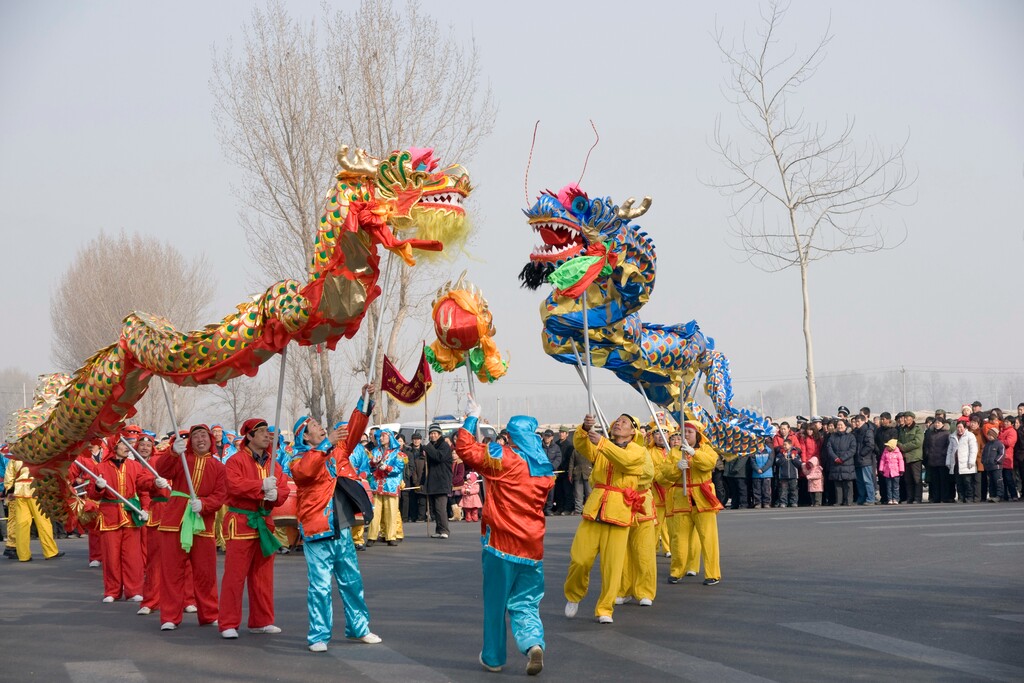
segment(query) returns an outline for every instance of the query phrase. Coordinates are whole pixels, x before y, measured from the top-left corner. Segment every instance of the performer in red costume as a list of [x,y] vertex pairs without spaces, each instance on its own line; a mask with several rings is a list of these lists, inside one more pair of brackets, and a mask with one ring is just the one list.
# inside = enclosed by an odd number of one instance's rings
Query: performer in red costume
[[[73,486],[84,484],[88,485],[91,480],[78,465],[79,462],[94,472],[96,467],[103,459],[104,447],[102,440],[98,440],[89,445],[87,450],[76,458],[69,468],[68,479]],[[100,535],[98,529],[98,519],[84,526],[79,522],[79,527],[84,528],[88,537],[88,567],[97,568],[101,566],[102,555],[100,545]]]
[[[216,550],[213,525],[216,513],[226,500],[226,485],[223,465],[212,454],[212,434],[205,424],[197,424],[190,428],[187,443],[181,438],[174,439],[170,453],[160,458],[155,468],[160,475],[169,480],[172,486],[171,495],[161,514],[160,534],[161,574],[160,602],[161,630],[175,630],[181,621],[184,606],[186,565],[191,565],[200,626],[215,623],[218,617]],[[181,459],[182,452],[187,462],[196,495],[196,499],[191,499]]]
[[274,525],[271,510],[287,501],[289,490],[287,477],[268,449],[274,438],[265,420],[254,418],[243,423],[240,430],[242,441],[237,452],[224,464],[227,489],[227,511],[223,525],[227,548],[221,591],[219,626],[222,638],[237,639],[242,611],[242,587],[248,581],[249,612],[248,627],[251,633],[277,634],[282,630],[274,624],[273,583],[274,559],[280,544],[274,536]]
[[[125,430],[110,437],[107,442],[108,449],[103,461],[90,469],[99,477],[90,483],[87,496],[100,502],[99,532],[103,565],[104,603],[111,603],[123,596],[137,602],[143,601],[143,579],[142,526],[148,519],[148,513],[143,509],[137,494],[150,491],[154,485],[154,477],[138,463],[128,457],[129,448],[119,441],[122,435],[127,439],[138,437],[138,432]],[[114,495],[114,491],[133,503],[141,512],[137,514]]]
[[483,553],[484,644],[478,660],[487,671],[499,672],[506,661],[506,614],[518,649],[528,658],[526,671],[530,675],[538,675],[543,668],[544,632],[538,607],[544,594],[543,543],[545,532],[544,506],[554,485],[553,469],[536,433],[537,419],[526,416],[513,416],[506,425],[511,440],[506,446],[497,443],[483,444],[474,438],[481,409],[471,395],[469,399],[469,416],[454,438],[457,454],[473,469],[484,477],[486,492],[481,526]]

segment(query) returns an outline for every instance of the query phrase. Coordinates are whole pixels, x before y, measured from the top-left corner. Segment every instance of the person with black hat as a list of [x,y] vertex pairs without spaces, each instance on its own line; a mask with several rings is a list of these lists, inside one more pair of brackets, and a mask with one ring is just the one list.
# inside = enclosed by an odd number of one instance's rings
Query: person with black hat
[[423,449],[422,433],[416,430],[411,436],[410,441],[403,449],[408,461],[405,470],[406,486],[402,497],[408,496],[404,519],[408,522],[413,523],[426,520],[426,512],[427,498],[423,493],[422,488],[425,483],[426,469],[426,455]]
[[241,442],[236,453],[224,465],[227,490],[226,511],[223,524],[226,552],[221,588],[219,626],[221,637],[228,639],[237,639],[242,613],[242,593],[244,585],[248,582],[249,609],[248,628],[251,633],[276,634],[282,630],[274,624],[274,600],[273,589],[274,559],[281,544],[274,536],[274,523],[271,511],[285,502],[289,494],[288,479],[269,449],[274,437],[265,419],[252,418],[245,421],[240,428]]
[[[553,471],[557,471],[561,465],[562,459],[562,452],[560,447],[554,441],[554,431],[550,429],[545,429],[542,434],[542,447],[550,462]],[[552,516],[554,513],[553,509],[554,499],[554,487],[549,493],[544,510],[545,516]]]
[[949,503],[954,502],[955,488],[955,482],[947,465],[947,459],[951,433],[947,424],[945,410],[937,409],[931,427],[925,430],[922,453],[924,464],[926,468],[929,497],[929,503]]
[[837,417],[842,418],[848,418],[850,414],[850,409],[844,405],[840,405],[837,409]]
[[422,491],[427,495],[431,513],[435,522],[435,529],[430,538],[447,539],[450,533],[447,508],[448,496],[452,488],[452,476],[453,460],[451,447],[445,440],[439,424],[433,422],[428,428],[428,443],[423,445],[427,460],[427,468],[426,483]]
[[561,451],[561,466],[562,472],[556,476],[556,482],[554,492],[554,506],[560,515],[570,515],[575,513],[575,501],[573,475],[573,457],[574,449],[570,435],[571,429],[568,425],[563,424],[559,428],[555,443]]

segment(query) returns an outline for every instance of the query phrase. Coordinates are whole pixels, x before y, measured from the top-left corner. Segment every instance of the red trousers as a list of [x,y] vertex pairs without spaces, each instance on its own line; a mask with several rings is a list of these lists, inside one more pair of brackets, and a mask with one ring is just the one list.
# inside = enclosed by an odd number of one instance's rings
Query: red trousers
[[243,584],[247,583],[249,604],[248,628],[256,628],[274,624],[273,585],[273,574],[275,553],[267,557],[263,557],[258,539],[228,539],[224,571],[221,587],[219,628],[222,632],[227,629],[237,629],[241,622]]
[[186,597],[186,580],[189,567],[193,576],[195,603],[198,609],[198,619],[200,626],[218,620],[217,573],[216,546],[214,538],[194,536],[192,549],[188,554],[181,548],[179,531],[160,531],[160,607],[160,623],[172,622],[176,625],[181,623]]
[[104,595],[119,599],[124,595],[125,599],[143,594],[143,572],[144,562],[141,547],[141,528],[128,525],[115,530],[98,532],[101,547]]
[[[143,545],[145,556],[145,578],[143,590],[144,600],[142,605],[153,610],[159,610],[160,606],[161,566],[160,541],[161,534],[156,527],[148,526],[143,528]],[[195,605],[194,586],[191,565],[186,562],[185,569],[185,582],[184,594],[186,606]]]
[[87,530],[88,546],[88,556],[89,562],[96,561],[102,561],[102,555],[100,537],[100,532],[96,530],[91,529]]

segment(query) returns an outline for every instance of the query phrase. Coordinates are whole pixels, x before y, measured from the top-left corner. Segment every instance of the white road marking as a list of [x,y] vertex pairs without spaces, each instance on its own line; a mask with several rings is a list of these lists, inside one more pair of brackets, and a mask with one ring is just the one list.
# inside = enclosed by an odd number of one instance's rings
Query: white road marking
[[1004,525],[1009,524],[1020,525],[1022,520],[1014,519],[1015,520],[1001,521],[983,520],[975,522],[957,522],[953,523],[937,520],[933,523],[927,524],[901,524],[878,526],[866,526],[857,528],[873,530],[884,529],[934,528],[942,528],[962,526],[997,525]]
[[[848,523],[849,520],[863,519],[903,517],[910,516],[930,516],[951,514],[964,516],[979,515],[989,515],[997,510],[987,507],[950,508],[935,510],[924,510],[902,511],[902,504],[897,511],[890,510],[889,506],[875,505],[862,510],[845,512],[837,511],[830,514],[803,514],[799,513],[781,514],[767,517],[766,519],[799,521],[804,520],[829,520],[821,523],[834,524]],[[1024,509],[1009,510],[1004,508],[1001,513],[1024,516]],[[842,519],[835,518],[842,515]]]
[[146,679],[131,660],[101,660],[97,661],[68,662],[64,665],[72,683],[146,683]]
[[450,683],[451,677],[419,663],[412,659],[382,644],[371,645],[349,642],[342,638],[332,639],[327,652],[346,665],[355,669],[368,678],[381,683],[391,683],[398,681],[405,683]]
[[1001,531],[967,531],[961,532],[935,533],[923,534],[924,536],[935,537],[966,536],[999,535],[1007,535],[1024,533],[1024,529],[1017,529],[1019,530]]
[[1024,614],[996,614],[991,616],[995,618],[1015,622],[1024,623]]
[[983,545],[995,547],[1008,546],[1019,546],[1024,545],[1024,541],[1020,542],[1009,542],[987,543],[983,544]]
[[937,667],[961,672],[977,677],[1014,683],[1024,680],[1024,668],[998,662],[994,662],[867,631],[847,627],[831,622],[799,622],[779,624],[785,627],[820,637],[830,639],[930,665]]
[[726,666],[717,662],[699,658],[624,635],[619,631],[615,632],[606,630],[601,632],[571,633],[562,633],[557,635],[580,644],[606,653],[611,652],[615,653],[620,657],[667,674],[671,677],[695,681],[715,681],[719,683],[773,683],[769,679]]

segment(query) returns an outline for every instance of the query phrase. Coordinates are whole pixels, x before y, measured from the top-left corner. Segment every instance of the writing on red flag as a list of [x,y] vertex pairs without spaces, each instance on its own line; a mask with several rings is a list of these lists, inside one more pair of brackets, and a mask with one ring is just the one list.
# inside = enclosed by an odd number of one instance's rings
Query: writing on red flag
[[381,390],[387,392],[398,401],[407,404],[416,404],[425,397],[427,390],[432,386],[432,380],[429,363],[427,362],[424,349],[414,377],[410,380],[405,379],[385,354],[383,360]]

